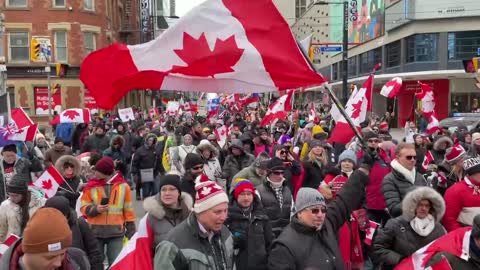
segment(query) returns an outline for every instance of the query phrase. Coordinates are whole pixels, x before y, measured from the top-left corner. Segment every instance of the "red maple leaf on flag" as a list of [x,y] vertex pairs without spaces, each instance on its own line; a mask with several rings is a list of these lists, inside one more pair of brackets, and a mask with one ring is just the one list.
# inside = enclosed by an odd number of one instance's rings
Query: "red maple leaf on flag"
[[185,75],[205,77],[223,73],[233,72],[232,67],[238,62],[244,51],[244,49],[238,48],[234,34],[225,40],[217,39],[213,51],[212,51],[209,46],[204,32],[197,40],[185,32],[183,40],[183,49],[174,50],[177,55],[185,62],[187,63],[187,67],[174,65],[169,73],[180,73]]
[[361,98],[356,104],[352,104],[353,109],[352,112],[351,118],[354,119],[358,118],[360,116],[361,108],[363,101]]
[[42,188],[46,190],[48,190],[52,188],[53,187],[52,180],[50,179],[46,180],[43,180],[42,183]]
[[72,120],[76,118],[77,116],[81,116],[80,115],[77,111],[72,110],[68,110],[66,111],[62,114],[66,117],[71,119]]

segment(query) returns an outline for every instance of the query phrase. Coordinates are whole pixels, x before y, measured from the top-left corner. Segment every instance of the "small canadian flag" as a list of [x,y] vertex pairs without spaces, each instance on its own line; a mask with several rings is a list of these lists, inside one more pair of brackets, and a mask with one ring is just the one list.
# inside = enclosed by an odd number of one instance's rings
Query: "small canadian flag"
[[7,250],[19,239],[19,236],[12,234],[4,241],[4,242],[0,244],[0,259]]
[[367,245],[371,246],[373,242],[373,237],[377,228],[378,228],[379,224],[373,221],[369,221],[370,226],[368,227],[370,228],[366,229],[366,237],[364,241]]
[[35,186],[42,189],[45,193],[45,198],[49,198],[53,197],[56,193],[59,187],[64,181],[63,177],[61,175],[56,169],[53,165],[47,168],[47,170],[32,184]]
[[223,126],[214,130],[215,135],[217,139],[218,143],[221,148],[225,145],[229,132],[229,128],[225,125],[223,125]]
[[431,152],[429,151],[428,150],[425,154],[424,161],[423,159],[422,166],[424,170],[427,170],[428,168],[428,166],[433,160],[434,162],[434,158]]

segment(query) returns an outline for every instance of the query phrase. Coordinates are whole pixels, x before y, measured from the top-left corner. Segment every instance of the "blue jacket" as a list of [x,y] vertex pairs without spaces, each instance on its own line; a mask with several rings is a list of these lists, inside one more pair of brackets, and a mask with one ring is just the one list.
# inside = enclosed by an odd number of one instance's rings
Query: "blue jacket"
[[70,144],[71,142],[71,138],[74,126],[73,123],[61,123],[56,127],[55,136],[55,137],[59,137],[62,138],[65,144]]

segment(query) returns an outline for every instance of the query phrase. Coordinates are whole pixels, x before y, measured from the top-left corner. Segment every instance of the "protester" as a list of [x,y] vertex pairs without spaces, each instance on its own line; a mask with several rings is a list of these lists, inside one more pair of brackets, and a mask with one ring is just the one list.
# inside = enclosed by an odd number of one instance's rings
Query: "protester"
[[198,123],[194,123],[191,130],[189,134],[190,134],[192,139],[192,143],[195,147],[196,146],[203,140],[207,138],[206,137],[202,130],[202,126],[201,124],[197,122]]
[[295,211],[291,222],[274,242],[268,260],[268,269],[274,270],[307,269],[344,269],[344,263],[342,259],[338,245],[338,230],[350,216],[352,209],[356,209],[360,208],[363,198],[362,194],[368,179],[368,170],[373,164],[373,158],[368,159],[364,158],[364,163],[359,170],[355,171],[338,195],[336,200],[327,207],[324,199],[318,190],[310,188],[301,188],[297,195],[295,206]]
[[384,228],[379,229],[374,239],[374,259],[383,264],[382,269],[388,270],[399,264],[402,259],[409,256],[419,249],[440,237],[446,234],[446,230],[440,223],[445,211],[445,203],[441,195],[433,189],[429,187],[418,187],[406,195],[402,202],[402,215],[388,221]]
[[278,158],[272,158],[267,165],[268,168],[267,181],[257,187],[258,194],[265,211],[271,222],[273,232],[275,237],[279,235],[285,226],[287,226],[290,222],[290,218],[293,207],[293,196],[285,181],[284,175],[285,168],[282,161]]
[[106,156],[111,158],[114,160],[115,166],[116,171],[120,172],[124,178],[125,177],[127,176],[127,163],[130,158],[129,157],[124,151],[123,148],[124,150],[125,138],[120,135],[114,135],[114,136],[111,141],[110,145],[107,149],[103,151],[103,156]]
[[222,168],[225,160],[226,152],[222,149],[218,143],[216,136],[213,134],[211,134],[207,136],[207,140],[217,149],[218,155],[218,159],[220,163],[220,164]]
[[196,153],[196,147],[193,143],[192,135],[190,134],[186,134],[183,138],[183,144],[182,144],[175,148],[174,152],[172,156],[172,162],[173,166],[175,166],[178,171],[182,173],[185,173],[186,169],[182,166],[184,165],[186,156],[190,153]]
[[[136,176],[137,181],[136,190],[137,200],[151,196],[155,195],[158,191],[158,180],[159,168],[161,163],[162,157],[157,154],[155,144],[156,146],[157,139],[156,134],[151,133],[146,136],[144,145],[138,148],[135,152],[134,156],[132,160],[132,167],[131,174]],[[140,194],[140,186],[141,188],[141,197]]]
[[57,160],[61,157],[65,155],[72,155],[72,151],[70,147],[64,145],[63,139],[59,138],[61,137],[56,137],[54,141],[54,143],[53,147],[48,150],[45,154],[44,158],[44,162],[45,168],[47,168],[55,164]]
[[326,150],[326,144],[319,140],[313,140],[309,142],[310,150],[307,154],[306,159],[303,163],[304,175],[302,187],[308,187],[312,188],[317,189],[327,173],[331,168],[331,166],[328,154]]
[[439,135],[434,138],[433,144],[433,148],[431,151],[431,153],[434,159],[433,162],[434,164],[438,165],[443,161],[447,148],[453,147],[453,143],[452,139],[446,136],[442,135]]
[[11,181],[6,184],[6,194],[8,195],[8,199],[2,202],[0,206],[0,243],[4,241],[9,235],[14,234],[18,236],[22,235],[27,223],[34,213],[45,204],[45,200],[40,193],[29,190],[27,183],[29,182],[29,178],[24,174],[15,174]]
[[153,249],[161,242],[166,239],[167,234],[189,216],[193,206],[193,198],[187,193],[180,191],[180,176],[168,174],[160,177],[160,192],[154,196],[146,198],[143,203],[143,206],[148,215],[147,221],[153,229],[154,234]]
[[101,153],[110,146],[110,141],[108,137],[105,133],[105,125],[102,123],[95,125],[95,132],[87,138],[81,149],[81,153],[88,152],[94,152]]
[[237,270],[258,270],[267,269],[267,260],[270,246],[273,239],[272,228],[268,217],[265,213],[262,205],[255,193],[255,186],[248,180],[242,180],[235,185],[233,193],[229,206],[228,217],[225,224],[232,234],[234,242],[234,263]]
[[198,182],[195,187],[196,191],[196,199],[192,214],[180,224],[172,229],[165,239],[156,247],[154,259],[154,270],[175,269],[196,269],[215,270],[219,269],[228,270],[234,269],[233,264],[233,255],[234,249],[232,236],[228,229],[224,226],[228,211],[228,197],[224,190],[214,182],[210,181]]
[[454,184],[460,181],[465,177],[465,173],[463,167],[463,162],[466,156],[466,152],[464,148],[459,144],[455,144],[454,146],[447,149],[444,159],[438,166],[438,175],[434,183],[434,187],[440,194],[444,195],[446,190]]
[[339,171],[335,171],[335,173],[328,173],[321,183],[318,189],[326,201],[327,203],[336,198],[336,194],[340,191],[345,184],[352,173],[357,166],[357,159],[354,152],[351,150],[345,150],[339,157]]
[[61,183],[57,191],[56,195],[63,196],[68,199],[69,205],[72,209],[75,209],[77,201],[80,196],[80,193],[85,183],[85,179],[80,175],[81,171],[81,165],[79,160],[74,157],[70,155],[65,155],[58,159],[55,165],[56,169],[62,176],[65,181]]
[[251,165],[255,161],[255,157],[253,155],[246,153],[244,149],[243,144],[240,139],[234,139],[229,147],[229,153],[226,157],[222,170],[227,180],[227,183],[231,183],[233,176],[243,169]]
[[103,255],[106,249],[106,255],[109,265],[112,264],[122,248],[124,235],[129,239],[135,232],[135,216],[132,203],[130,189],[125,180],[119,174],[114,177],[114,163],[112,159],[108,157],[104,157],[95,164],[95,172],[96,178],[90,180],[85,187],[81,199],[81,213],[85,215],[93,233],[97,239],[100,245],[100,249]]
[[207,140],[203,140],[196,146],[196,153],[201,156],[204,161],[204,174],[208,176],[209,180],[213,181],[220,185],[224,189],[226,189],[226,181],[223,175],[219,160],[218,159],[218,152],[216,148]]
[[83,217],[77,217],[73,209],[69,207],[69,203],[68,199],[62,196],[55,196],[46,200],[45,207],[55,208],[64,215],[68,222],[68,224],[72,233],[72,243],[71,247],[77,248],[85,252],[88,258],[92,270],[104,270],[103,260],[103,256],[99,249],[99,245],[88,224]]
[[[260,154],[250,166],[244,168],[232,177],[232,183],[238,179],[247,179],[255,186],[261,185],[261,184],[265,183],[268,170],[268,163],[270,159],[269,155],[265,152]],[[232,192],[235,186],[235,185],[231,183],[230,186],[230,192]]]
[[389,213],[393,217],[399,217],[402,213],[401,202],[407,193],[416,186],[431,186],[423,176],[415,170],[416,160],[416,153],[414,144],[401,143],[396,147],[396,158],[391,162],[392,172],[385,176],[382,186],[382,190],[384,194],[385,200]]
[[57,126],[54,133],[55,133],[55,138],[61,138],[66,146],[70,146],[71,144],[71,140],[73,132],[74,126],[74,124],[72,123],[61,123],[57,125]]
[[23,237],[14,243],[5,253],[1,258],[0,265],[0,269],[19,270],[35,270],[78,269],[87,270],[91,269],[90,264],[84,252],[78,249],[72,247],[72,233],[69,227],[67,219],[58,210],[51,208],[44,208],[38,210],[28,223],[26,227]]
[[293,193],[294,187],[293,179],[301,176],[302,170],[302,166],[300,162],[294,158],[293,154],[290,150],[288,145],[279,144],[281,145],[275,145],[272,154],[274,154],[274,157],[280,158],[283,162],[285,166],[284,176],[289,188]]
[[480,156],[480,132],[476,132],[472,134],[471,144],[469,154],[470,157],[476,157]]
[[465,226],[471,226],[475,216],[480,214],[480,157],[473,157],[465,160],[463,164],[466,175],[462,181],[456,183],[447,189],[444,196],[446,204],[446,211],[443,220],[443,224],[449,232]]
[[254,156],[257,157],[260,153],[265,152],[271,155],[273,150],[273,142],[272,142],[266,129],[262,128],[258,130],[257,135],[253,140],[253,141],[255,145]]
[[[184,167],[186,171],[181,181],[180,188],[181,192],[185,192],[189,194],[195,201],[195,196],[196,192],[195,187],[195,182],[196,178],[203,174],[204,167],[205,167],[203,159],[197,154],[193,153],[188,153],[185,159]],[[208,177],[209,176],[203,176]]]
[[51,147],[47,141],[45,136],[41,133],[39,131],[35,137],[35,146],[34,148],[36,157],[41,161],[43,162],[45,159],[45,154]]
[[427,151],[426,147],[426,143],[422,135],[416,133],[413,137],[416,151],[417,158],[416,163],[416,170],[422,173],[425,173],[425,169],[423,167],[423,162]]

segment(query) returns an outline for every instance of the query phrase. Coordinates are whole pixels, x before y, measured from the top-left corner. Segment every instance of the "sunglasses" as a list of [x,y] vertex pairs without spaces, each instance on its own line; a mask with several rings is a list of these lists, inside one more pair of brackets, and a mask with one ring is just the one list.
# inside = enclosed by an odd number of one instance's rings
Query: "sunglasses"
[[207,141],[211,142],[216,142],[216,140],[214,139],[211,139]]
[[319,214],[320,212],[322,213],[326,213],[327,211],[326,207],[322,207],[320,208],[307,209],[310,210],[312,214]]
[[281,153],[279,154],[286,154],[287,152],[283,150],[279,152]]
[[284,173],[284,171],[272,171],[272,174],[279,175],[283,175]]
[[406,156],[406,159],[409,160],[415,160],[418,158],[415,156]]
[[201,166],[196,166],[191,169],[195,170],[203,170],[204,166],[203,165]]
[[377,139],[371,139],[373,140],[368,140],[369,143],[378,143],[381,141]]

